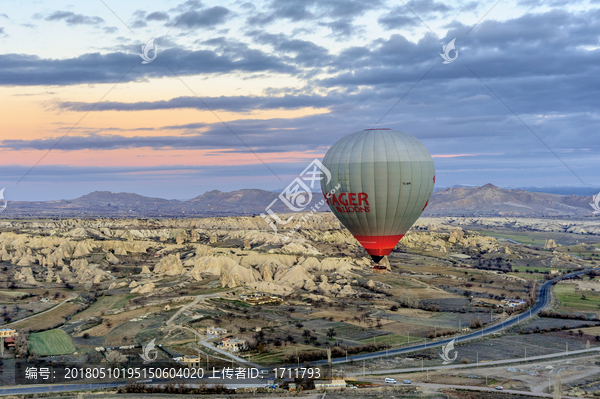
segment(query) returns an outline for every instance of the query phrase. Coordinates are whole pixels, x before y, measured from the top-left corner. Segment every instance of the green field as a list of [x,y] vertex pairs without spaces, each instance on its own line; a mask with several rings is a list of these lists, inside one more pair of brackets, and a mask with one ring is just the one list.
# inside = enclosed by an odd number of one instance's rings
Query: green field
[[600,244],[592,244],[588,245],[578,245],[566,246],[556,249],[561,252],[567,253],[578,256],[583,257],[600,258],[600,253],[596,248],[600,248]]
[[519,243],[528,245],[539,246],[544,246],[545,242],[545,238],[541,236],[535,236],[524,234],[501,233],[494,231],[479,230],[478,232],[485,235],[494,237],[510,239]]
[[75,348],[70,337],[62,330],[58,329],[36,333],[29,334],[29,339],[30,349],[39,356],[47,356],[67,354],[74,352]]
[[[560,302],[560,308],[567,308],[572,311],[578,309],[584,311],[600,311],[600,292],[585,290],[587,291],[575,291],[575,284],[558,284],[554,286],[554,292],[557,298]],[[582,295],[585,295],[585,299],[582,299]]]
[[[510,239],[523,244],[543,247],[546,239],[552,239],[558,244],[563,246],[558,248],[559,252],[564,249],[566,253],[566,246],[578,246],[583,242],[587,242],[587,245],[598,245],[599,243],[598,236],[590,235],[583,235],[571,233],[553,232],[529,231],[531,232],[518,232],[487,230],[479,230],[478,228],[474,228],[473,230],[485,235],[500,238]],[[570,249],[572,253],[575,249]]]

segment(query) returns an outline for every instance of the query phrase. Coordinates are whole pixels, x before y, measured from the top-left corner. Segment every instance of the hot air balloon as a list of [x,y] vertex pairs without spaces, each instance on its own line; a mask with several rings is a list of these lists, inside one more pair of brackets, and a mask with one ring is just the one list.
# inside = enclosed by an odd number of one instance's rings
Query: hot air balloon
[[[435,185],[435,170],[433,160],[427,149],[418,139],[404,132],[387,129],[366,129],[345,136],[332,145],[324,157],[323,164],[331,173],[331,181],[321,180],[321,187],[330,208],[340,221],[354,236],[375,262],[375,268],[382,268],[379,263],[383,257],[389,255],[399,241],[416,221],[427,206]],[[334,189],[339,184],[339,189]]]

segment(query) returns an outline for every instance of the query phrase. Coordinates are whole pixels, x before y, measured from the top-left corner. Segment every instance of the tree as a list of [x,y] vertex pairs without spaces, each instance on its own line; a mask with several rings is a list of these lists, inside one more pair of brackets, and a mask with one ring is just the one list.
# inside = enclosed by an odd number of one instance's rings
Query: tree
[[336,332],[335,332],[334,328],[329,328],[326,333],[327,337],[331,339],[332,339],[336,336]]
[[295,324],[295,327],[299,329],[301,329],[305,326],[301,323],[299,322]]
[[483,324],[480,318],[478,318],[476,319],[471,321],[470,324],[470,328],[473,329],[480,328],[484,325]]
[[258,331],[255,335],[254,337],[257,342],[263,342],[265,338],[264,332],[261,328],[261,331]]
[[303,332],[303,337],[308,338],[311,336],[311,331],[307,329],[306,328]]
[[398,306],[394,305],[392,305],[390,309],[392,311],[396,312],[398,310]]
[[90,334],[87,332],[83,334],[83,338],[87,340],[88,338],[89,340]]
[[263,343],[259,343],[257,347],[257,349],[260,353],[264,353],[268,352],[268,350]]
[[29,352],[28,335],[29,337],[29,329],[24,329],[19,331],[15,339],[15,349],[17,357],[26,358]]

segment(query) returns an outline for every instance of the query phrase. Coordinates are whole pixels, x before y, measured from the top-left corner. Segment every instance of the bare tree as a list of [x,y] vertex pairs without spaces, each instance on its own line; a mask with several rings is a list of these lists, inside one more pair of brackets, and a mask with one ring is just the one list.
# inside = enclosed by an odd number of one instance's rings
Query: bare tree
[[328,338],[333,339],[336,335],[336,330],[335,332],[334,328],[329,328],[326,334]]
[[26,328],[19,331],[18,332],[15,339],[15,349],[17,357],[26,358],[29,352],[28,338],[30,330]]

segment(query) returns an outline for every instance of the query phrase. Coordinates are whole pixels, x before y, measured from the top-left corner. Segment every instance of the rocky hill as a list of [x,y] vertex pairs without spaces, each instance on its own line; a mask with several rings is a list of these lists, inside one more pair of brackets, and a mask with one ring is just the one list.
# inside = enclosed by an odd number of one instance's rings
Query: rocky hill
[[520,189],[504,189],[490,184],[480,187],[463,187],[443,189],[434,193],[424,214],[430,216],[505,216],[538,217],[592,216],[593,209],[589,205],[593,198],[574,195],[569,196],[536,192],[530,192]]

